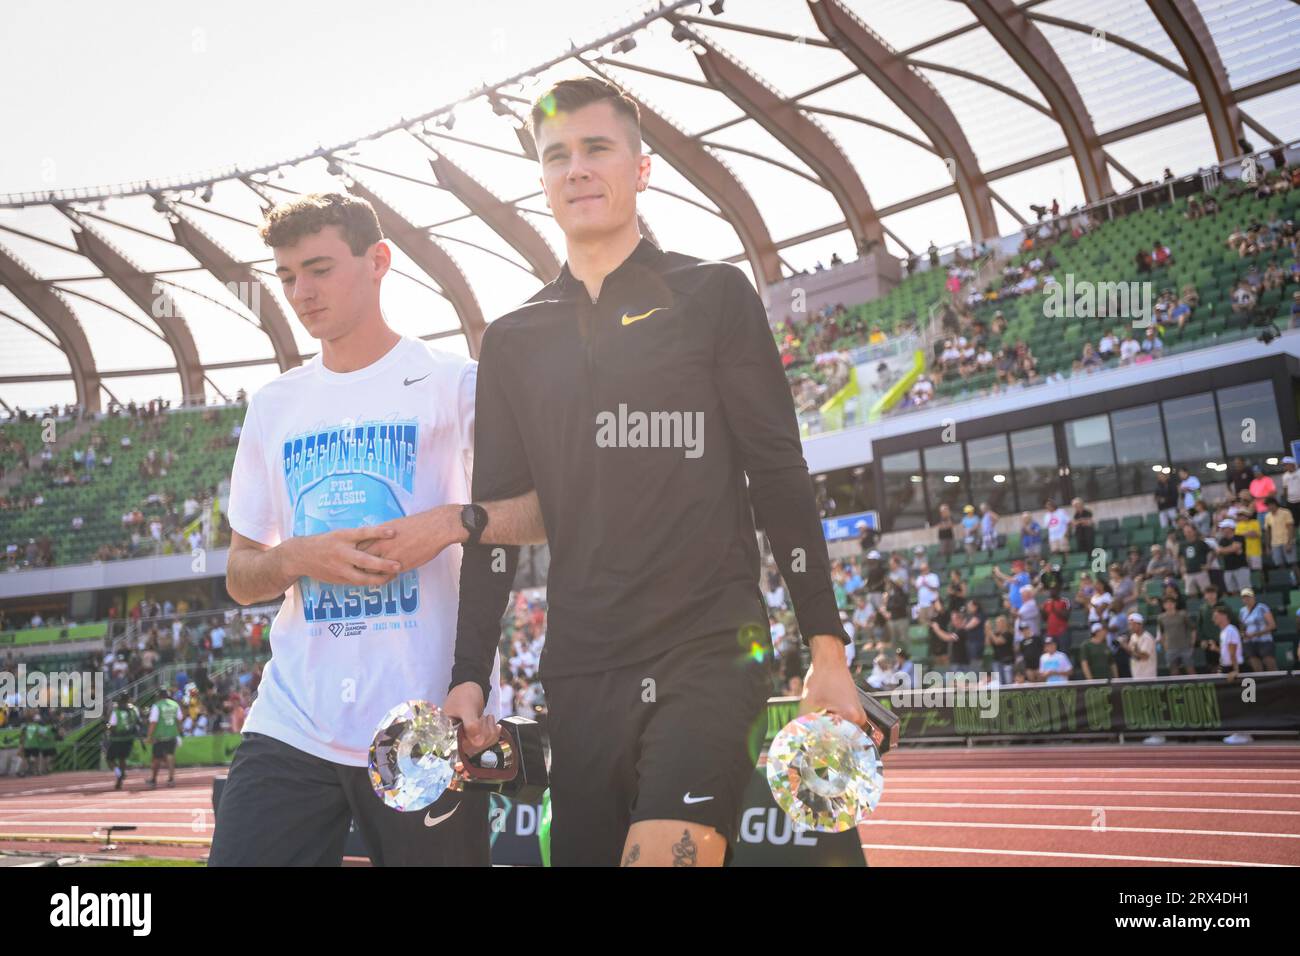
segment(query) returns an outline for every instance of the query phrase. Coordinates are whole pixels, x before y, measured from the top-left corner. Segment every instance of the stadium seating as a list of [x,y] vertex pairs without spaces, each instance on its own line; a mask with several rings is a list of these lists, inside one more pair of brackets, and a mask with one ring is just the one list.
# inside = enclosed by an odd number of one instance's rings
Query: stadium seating
[[[17,543],[20,548],[30,539],[48,535],[53,539],[53,552],[57,565],[89,562],[104,544],[117,545],[129,540],[130,532],[123,528],[121,517],[126,511],[142,510],[146,522],[140,533],[147,538],[149,519],[161,514],[161,508],[145,505],[149,494],[175,494],[177,507],[189,496],[196,498],[229,478],[236,447],[228,440],[234,425],[243,421],[245,406],[228,406],[219,408],[175,410],[155,419],[104,417],[74,447],[84,451],[93,436],[101,436],[105,441],[89,483],[59,487],[51,483],[51,477],[69,467],[78,478],[87,473],[84,466],[73,464],[72,449],[65,449],[55,460],[55,469],[47,475],[38,468],[29,471],[7,494],[12,501],[40,493],[46,501],[40,507],[0,511],[0,546]],[[151,449],[171,450],[176,458],[165,476],[147,480],[140,478],[139,467]],[[22,435],[30,423],[5,423],[0,433]],[[84,526],[75,532],[71,526],[74,515],[84,519]],[[132,446],[124,449],[120,443],[125,434],[132,438]],[[102,464],[105,454],[113,457],[111,469]],[[194,428],[191,438],[184,437],[187,423]],[[146,431],[152,423],[158,426],[157,436]]]
[[[1185,218],[1186,201],[1138,212],[1104,224],[1076,240],[1067,235],[1050,249],[1061,265],[1051,271],[1060,282],[1070,273],[1076,282],[1152,282],[1155,296],[1168,287],[1178,291],[1187,283],[1196,285],[1200,300],[1183,332],[1166,331],[1163,350],[1166,355],[1257,334],[1234,320],[1229,296],[1235,283],[1253,263],[1262,271],[1273,258],[1287,271],[1293,258],[1284,250],[1244,258],[1224,245],[1234,227],[1278,215],[1283,219],[1296,218],[1300,197],[1295,190],[1260,200],[1249,194],[1229,199],[1235,184],[1223,186],[1213,194],[1220,205],[1219,214],[1192,220]],[[1037,359],[1039,375],[1046,377],[1057,372],[1068,375],[1085,342],[1097,343],[1104,331],[1118,328],[1119,320],[1107,318],[1055,318],[1045,315],[1042,293],[985,303],[976,310],[976,317],[988,320],[1001,308],[1009,326],[1001,339],[990,339],[992,350],[1023,340]],[[994,383],[991,371],[964,381],[953,377],[939,385],[936,396],[958,399],[978,394]],[[1172,250],[1173,264],[1145,274],[1137,273],[1134,256],[1139,249],[1149,249],[1161,241]],[[1256,317],[1275,316],[1281,305],[1282,289],[1261,293]],[[1043,253],[1039,248],[1018,254],[1011,262],[1020,265]],[[1113,357],[1106,367],[1119,364]]]
[[[897,332],[904,324],[928,321],[928,308],[944,296],[945,269],[935,268],[908,276],[884,297],[849,307],[847,315],[839,320],[839,328],[845,333],[831,343],[824,351],[839,351],[853,349],[867,344],[872,329],[879,327],[887,336]],[[792,375],[796,372],[814,374],[805,364],[813,360],[812,344],[804,333],[810,323],[806,319],[795,323],[792,330],[801,341],[797,348],[786,350],[797,359],[786,371]],[[784,340],[784,331],[791,331],[785,325],[777,325],[778,341]]]

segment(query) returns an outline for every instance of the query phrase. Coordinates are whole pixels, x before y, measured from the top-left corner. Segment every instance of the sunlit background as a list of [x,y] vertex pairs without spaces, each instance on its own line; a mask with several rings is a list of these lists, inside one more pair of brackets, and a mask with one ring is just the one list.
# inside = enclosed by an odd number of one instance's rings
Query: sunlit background
[[[842,210],[805,163],[723,93],[708,87],[691,47],[662,19],[632,33],[633,43],[604,43],[584,61],[568,54],[639,20],[656,5],[592,0],[407,3],[139,3],[12,2],[0,6],[0,204],[0,247],[34,274],[28,282],[52,286],[81,323],[107,390],[120,401],[182,398],[176,361],[155,320],[77,251],[70,215],[24,194],[89,188],[110,198],[69,204],[74,216],[172,294],[191,331],[206,374],[205,401],[223,401],[280,373],[270,341],[246,306],[174,239],[169,212],[207,234],[237,261],[270,273],[268,252],[254,234],[263,206],[298,192],[344,188],[315,150],[332,148],[340,170],[383,198],[455,258],[488,321],[512,308],[542,284],[522,254],[471,212],[430,170],[433,149],[522,213],[563,261],[564,245],[539,193],[536,164],[524,153],[515,126],[547,81],[600,69],[703,144],[746,188],[778,246],[785,274],[856,253]],[[738,61],[823,126],[844,151],[882,216],[888,250],[897,256],[969,241],[972,234],[943,159],[904,112],[826,41],[803,0],[728,0],[717,14],[707,4],[684,7],[699,38]],[[994,193],[998,232],[1008,235],[1033,218],[1030,203],[1079,205],[1085,196],[1064,135],[1037,88],[963,3],[935,0],[857,0],[847,5],[936,89],[955,115]],[[1022,2],[1068,71],[1103,141],[1115,190],[1215,162],[1210,130],[1181,58],[1147,4],[1113,0]],[[1197,4],[1219,50],[1255,145],[1300,137],[1300,96],[1295,95],[1300,8],[1286,0],[1206,0]],[[0,402],[29,409],[76,401],[68,363],[51,329],[7,288],[0,288]],[[660,156],[641,204],[645,223],[662,246],[748,267],[738,234],[708,198]],[[384,313],[396,329],[465,353],[461,324],[440,283],[399,252],[384,288]],[[116,195],[151,178],[157,186],[217,179],[211,190],[164,190],[161,209],[149,195]],[[502,88],[497,110],[474,91],[527,71],[532,77]],[[416,131],[372,133],[441,110]],[[318,351],[284,305],[302,355]],[[234,169],[273,168],[243,182]]]

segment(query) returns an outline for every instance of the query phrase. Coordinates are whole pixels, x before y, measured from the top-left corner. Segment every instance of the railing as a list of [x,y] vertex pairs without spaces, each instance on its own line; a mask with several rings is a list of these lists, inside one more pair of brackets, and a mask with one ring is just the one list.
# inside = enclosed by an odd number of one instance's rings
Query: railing
[[[914,355],[918,349],[928,358],[933,355],[933,343],[944,334],[941,327],[942,309],[950,303],[949,293],[945,290],[927,309],[927,321],[919,324],[918,331],[892,337],[884,343],[860,346],[849,351],[851,364],[856,367],[870,362]],[[801,434],[806,436],[836,431],[867,422],[873,405],[880,393],[864,389],[862,393],[845,402],[840,415],[829,417],[823,416],[820,410],[799,414]],[[978,283],[999,258],[995,249],[966,264],[975,272],[974,282]]]
[[[159,692],[171,687],[177,674],[185,670],[192,671],[196,665],[169,664],[148,673],[108,695],[112,699],[105,702],[104,715],[88,720],[83,712],[79,712],[75,718],[64,724],[65,740],[73,736],[72,746],[60,753],[55,770],[93,769],[97,764],[106,730],[111,701],[121,694],[126,694],[133,703],[150,700]],[[247,661],[243,658],[224,658],[204,666],[207,680],[214,680],[242,667]]]
[[[1176,189],[1179,184],[1198,179],[1200,188],[1194,192],[1211,192],[1228,180],[1254,182],[1227,175],[1249,167],[1247,161],[1253,161],[1260,177],[1273,169],[1264,170],[1260,161],[1280,147],[1290,155],[1300,146],[1300,139],[1279,146],[1236,157],[1190,175],[1148,185],[1077,208],[1059,216],[1028,224],[1021,233],[1000,238],[992,247],[1011,241],[1018,235],[1036,234],[1045,228],[1055,235],[1069,230],[1075,221],[1084,220],[1092,213],[1103,213],[1107,221],[1147,209],[1170,205],[1180,197]],[[1256,336],[1263,325],[1228,329],[1193,341],[1163,348],[1162,357],[1208,348]],[[924,405],[892,410],[890,417],[971,400],[979,395],[962,393],[944,397],[936,396]],[[799,418],[805,435],[827,433],[841,429],[825,427],[819,416],[809,413]],[[1032,385],[1018,384],[1011,387],[1018,391],[1069,380],[1077,374],[1070,370],[1060,370]],[[991,252],[981,259],[976,281],[985,286],[989,281],[983,274],[997,256]],[[853,419],[846,407],[843,428]],[[1089,376],[1105,369],[1076,373]],[[933,355],[927,344],[926,356]]]
[[109,630],[106,640],[106,650],[116,653],[121,648],[134,649],[140,636],[150,628],[156,627],[161,631],[170,630],[177,619],[184,625],[220,616],[224,627],[227,611],[238,610],[239,616],[246,619],[264,614],[273,619],[280,606],[280,601],[248,607],[212,609],[192,611],[181,615],[175,614],[159,617],[142,618],[138,620],[128,619],[113,620],[109,622]]

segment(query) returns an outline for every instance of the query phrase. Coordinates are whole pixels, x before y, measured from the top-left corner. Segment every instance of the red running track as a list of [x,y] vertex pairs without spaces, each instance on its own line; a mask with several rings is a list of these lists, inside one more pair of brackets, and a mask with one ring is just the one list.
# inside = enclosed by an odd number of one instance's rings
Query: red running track
[[[859,829],[872,866],[1035,866],[1300,865],[1300,744],[1209,745],[1169,744],[1160,747],[1098,745],[907,749],[886,756],[886,794],[870,821]],[[117,855],[206,857],[212,834],[211,781],[221,768],[178,770],[176,789],[143,790],[144,774],[132,773],[123,792],[113,792],[111,775],[100,773],[61,774],[35,778],[0,778],[0,850],[89,854],[102,843],[91,831],[110,824],[137,826],[136,832],[119,835]]]
[[1025,746],[996,748],[903,750],[885,757],[885,793],[874,815],[859,829],[872,866],[1041,866],[1300,865],[1300,746],[1291,744],[1213,745],[1168,744],[1160,746]]

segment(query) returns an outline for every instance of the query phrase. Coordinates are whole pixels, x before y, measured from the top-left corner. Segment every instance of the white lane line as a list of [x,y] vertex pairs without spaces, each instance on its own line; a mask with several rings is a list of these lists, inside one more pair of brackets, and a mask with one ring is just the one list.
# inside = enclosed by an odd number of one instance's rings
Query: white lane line
[[[979,788],[978,793],[1018,795],[1049,795],[1056,794],[1079,795],[1105,795],[1156,796],[1256,798],[1272,798],[1300,800],[1300,793],[1216,791],[1158,790],[1093,790],[1051,789],[1009,789]],[[911,788],[889,786],[891,793],[951,793],[954,788]]]
[[1137,862],[1166,863],[1211,866],[1233,866],[1283,868],[1290,864],[1259,863],[1254,862],[1123,855],[1113,854],[1098,854],[1056,851],[1037,851],[952,847],[881,844],[864,844],[862,848],[868,850],[886,850],[890,851],[1009,856]]
[[[1258,779],[1241,776],[1235,778],[1171,777],[1156,776],[1106,777],[1102,780],[1090,774],[1046,776],[1036,776],[1023,782],[1035,784],[1051,782],[1065,782],[1069,783],[1092,782],[1118,783],[1123,782],[1168,783],[1230,784],[1300,786],[1300,779],[1264,778]],[[886,779],[890,783],[935,783],[937,778],[930,776],[920,777],[905,773],[889,773]],[[972,776],[964,774],[952,777],[955,783],[966,784],[974,782],[1008,782],[1009,773],[997,776]]]
[[1091,811],[1098,809],[1121,811],[1167,813],[1182,813],[1282,815],[1300,816],[1300,810],[1172,807],[1117,805],[1101,803],[1093,804],[1036,804],[945,802],[922,802],[892,801],[886,798],[881,801],[880,808],[906,807],[914,808],[963,809],[1000,809],[1041,811],[1048,810],[1070,810]]
[[1101,834],[1110,832],[1245,837],[1255,837],[1300,839],[1300,833],[1289,833],[1171,828],[1104,826],[997,822],[887,820],[872,818],[862,824],[870,826],[941,827],[999,829],[1090,831]]
[[[119,807],[93,807],[89,808],[55,808],[33,809],[19,812],[26,814],[90,814],[102,816],[165,814],[191,814],[195,812],[212,812],[211,807],[179,808]],[[19,815],[9,808],[5,808],[8,815],[13,816]]]
[[[117,825],[111,821],[68,821],[46,820],[0,820],[0,826],[17,826],[21,827],[48,826],[67,828],[74,827],[84,830],[88,827],[94,829]],[[147,828],[166,829],[175,831],[190,830],[197,832],[193,827],[175,823],[158,823],[142,822],[128,825]],[[211,829],[212,825],[205,821],[202,829]]]

